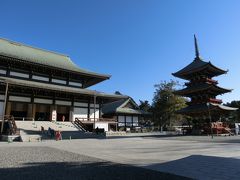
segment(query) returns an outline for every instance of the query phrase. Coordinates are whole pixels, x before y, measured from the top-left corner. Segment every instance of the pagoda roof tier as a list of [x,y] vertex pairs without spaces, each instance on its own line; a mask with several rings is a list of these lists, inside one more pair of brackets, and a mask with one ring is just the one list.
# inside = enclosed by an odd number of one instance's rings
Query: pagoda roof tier
[[223,70],[213,65],[210,61],[208,62],[203,61],[200,57],[196,57],[194,61],[182,69],[174,73],[172,73],[172,75],[179,78],[185,79],[187,80],[192,79],[194,73],[195,74],[205,74],[211,77],[217,76],[220,75],[227,73],[227,71],[225,70]]
[[225,112],[234,111],[238,109],[239,108],[234,108],[218,104],[213,103],[209,103],[209,108],[205,102],[204,104],[202,104],[192,105],[185,108],[181,109],[178,111],[176,112],[181,114],[190,115],[203,113],[214,112],[212,111],[218,112],[220,111]]
[[185,88],[174,92],[175,94],[183,96],[191,97],[192,94],[197,94],[195,93],[199,94],[201,92],[208,91],[209,94],[209,91],[213,92],[211,93],[217,95],[222,94],[233,91],[230,89],[226,89],[218,86],[214,84],[210,84],[204,83],[202,84],[200,84],[188,87]]
[[194,74],[205,75],[209,76],[210,77],[218,76],[219,75],[224,74],[228,71],[224,70],[223,70],[213,65],[210,61],[208,62],[203,61],[200,56],[199,53],[197,41],[195,34],[194,36],[195,54],[196,55],[194,61],[182,69],[174,73],[172,73],[173,76],[184,79],[188,80],[192,79]]

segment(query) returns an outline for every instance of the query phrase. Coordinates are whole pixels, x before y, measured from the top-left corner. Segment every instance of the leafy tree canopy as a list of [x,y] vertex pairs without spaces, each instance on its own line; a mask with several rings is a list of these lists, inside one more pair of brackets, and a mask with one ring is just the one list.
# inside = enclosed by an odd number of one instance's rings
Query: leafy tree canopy
[[153,87],[155,87],[155,91],[152,105],[153,111],[153,119],[156,125],[161,126],[170,125],[170,120],[173,119],[177,119],[181,118],[181,115],[177,114],[176,115],[176,111],[186,106],[186,99],[177,95],[174,94],[174,91],[181,85],[176,81],[170,80],[169,82],[165,81],[164,81],[159,84],[157,84]]

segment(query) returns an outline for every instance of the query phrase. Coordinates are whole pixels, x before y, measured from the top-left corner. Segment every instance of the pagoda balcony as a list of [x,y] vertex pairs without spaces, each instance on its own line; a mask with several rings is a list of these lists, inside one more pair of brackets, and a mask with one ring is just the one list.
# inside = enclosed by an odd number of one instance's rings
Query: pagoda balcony
[[218,83],[218,81],[208,78],[204,78],[202,79],[196,80],[184,83],[185,86],[190,86],[195,85],[201,83],[205,83],[217,85]]
[[206,82],[210,84],[216,84],[214,85],[218,84],[218,81],[208,78],[206,78]]
[[209,101],[210,103],[214,103],[221,104],[223,102],[221,101],[223,100],[219,99],[210,98]]

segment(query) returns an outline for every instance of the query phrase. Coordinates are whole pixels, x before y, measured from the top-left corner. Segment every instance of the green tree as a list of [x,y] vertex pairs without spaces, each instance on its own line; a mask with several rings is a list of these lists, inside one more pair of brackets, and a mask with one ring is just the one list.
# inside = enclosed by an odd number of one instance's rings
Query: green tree
[[239,122],[240,120],[240,101],[239,101],[233,100],[235,101],[231,101],[231,102],[226,104],[226,105],[231,107],[238,108],[238,110],[234,111],[231,112],[229,116],[228,116],[230,121],[233,122]]
[[139,99],[140,104],[139,105],[140,110],[147,111],[145,112],[150,112],[151,108],[151,106],[147,100],[144,101],[140,100]]
[[176,81],[170,80],[169,82],[165,81],[164,81],[159,84],[157,84],[153,87],[155,87],[155,91],[152,106],[153,116],[153,120],[156,126],[161,127],[169,126],[171,125],[171,121],[174,120],[182,119],[183,116],[176,113],[176,111],[186,106],[186,99],[182,97],[175,95],[174,92],[177,88],[177,87],[181,85]]
[[141,117],[140,118],[140,124],[146,126],[148,126],[152,124],[152,108],[148,101],[146,99],[145,101],[139,100],[140,104],[139,105],[139,109],[145,112],[146,112],[151,114],[145,114]]

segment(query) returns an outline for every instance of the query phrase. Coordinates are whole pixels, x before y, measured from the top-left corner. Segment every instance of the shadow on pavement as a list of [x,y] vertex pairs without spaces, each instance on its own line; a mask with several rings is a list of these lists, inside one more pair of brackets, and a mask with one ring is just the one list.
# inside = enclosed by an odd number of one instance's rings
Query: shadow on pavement
[[12,180],[10,179],[19,180],[41,180],[52,180],[57,179],[61,180],[65,179],[74,180],[78,179],[85,180],[135,180],[133,179],[142,180],[151,180],[160,179],[179,180],[188,179],[190,178],[181,177],[176,175],[172,175],[167,173],[163,173],[151,170],[125,165],[118,164],[107,162],[91,162],[87,163],[75,162],[43,162],[39,163],[29,163],[23,164],[23,167],[5,168],[0,169],[1,180]]
[[166,172],[182,176],[190,177],[196,179],[240,179],[240,157],[239,155],[239,159],[235,158],[216,157],[214,156],[192,155],[187,157],[180,159],[164,163],[154,164],[144,167],[146,168],[163,172]]

